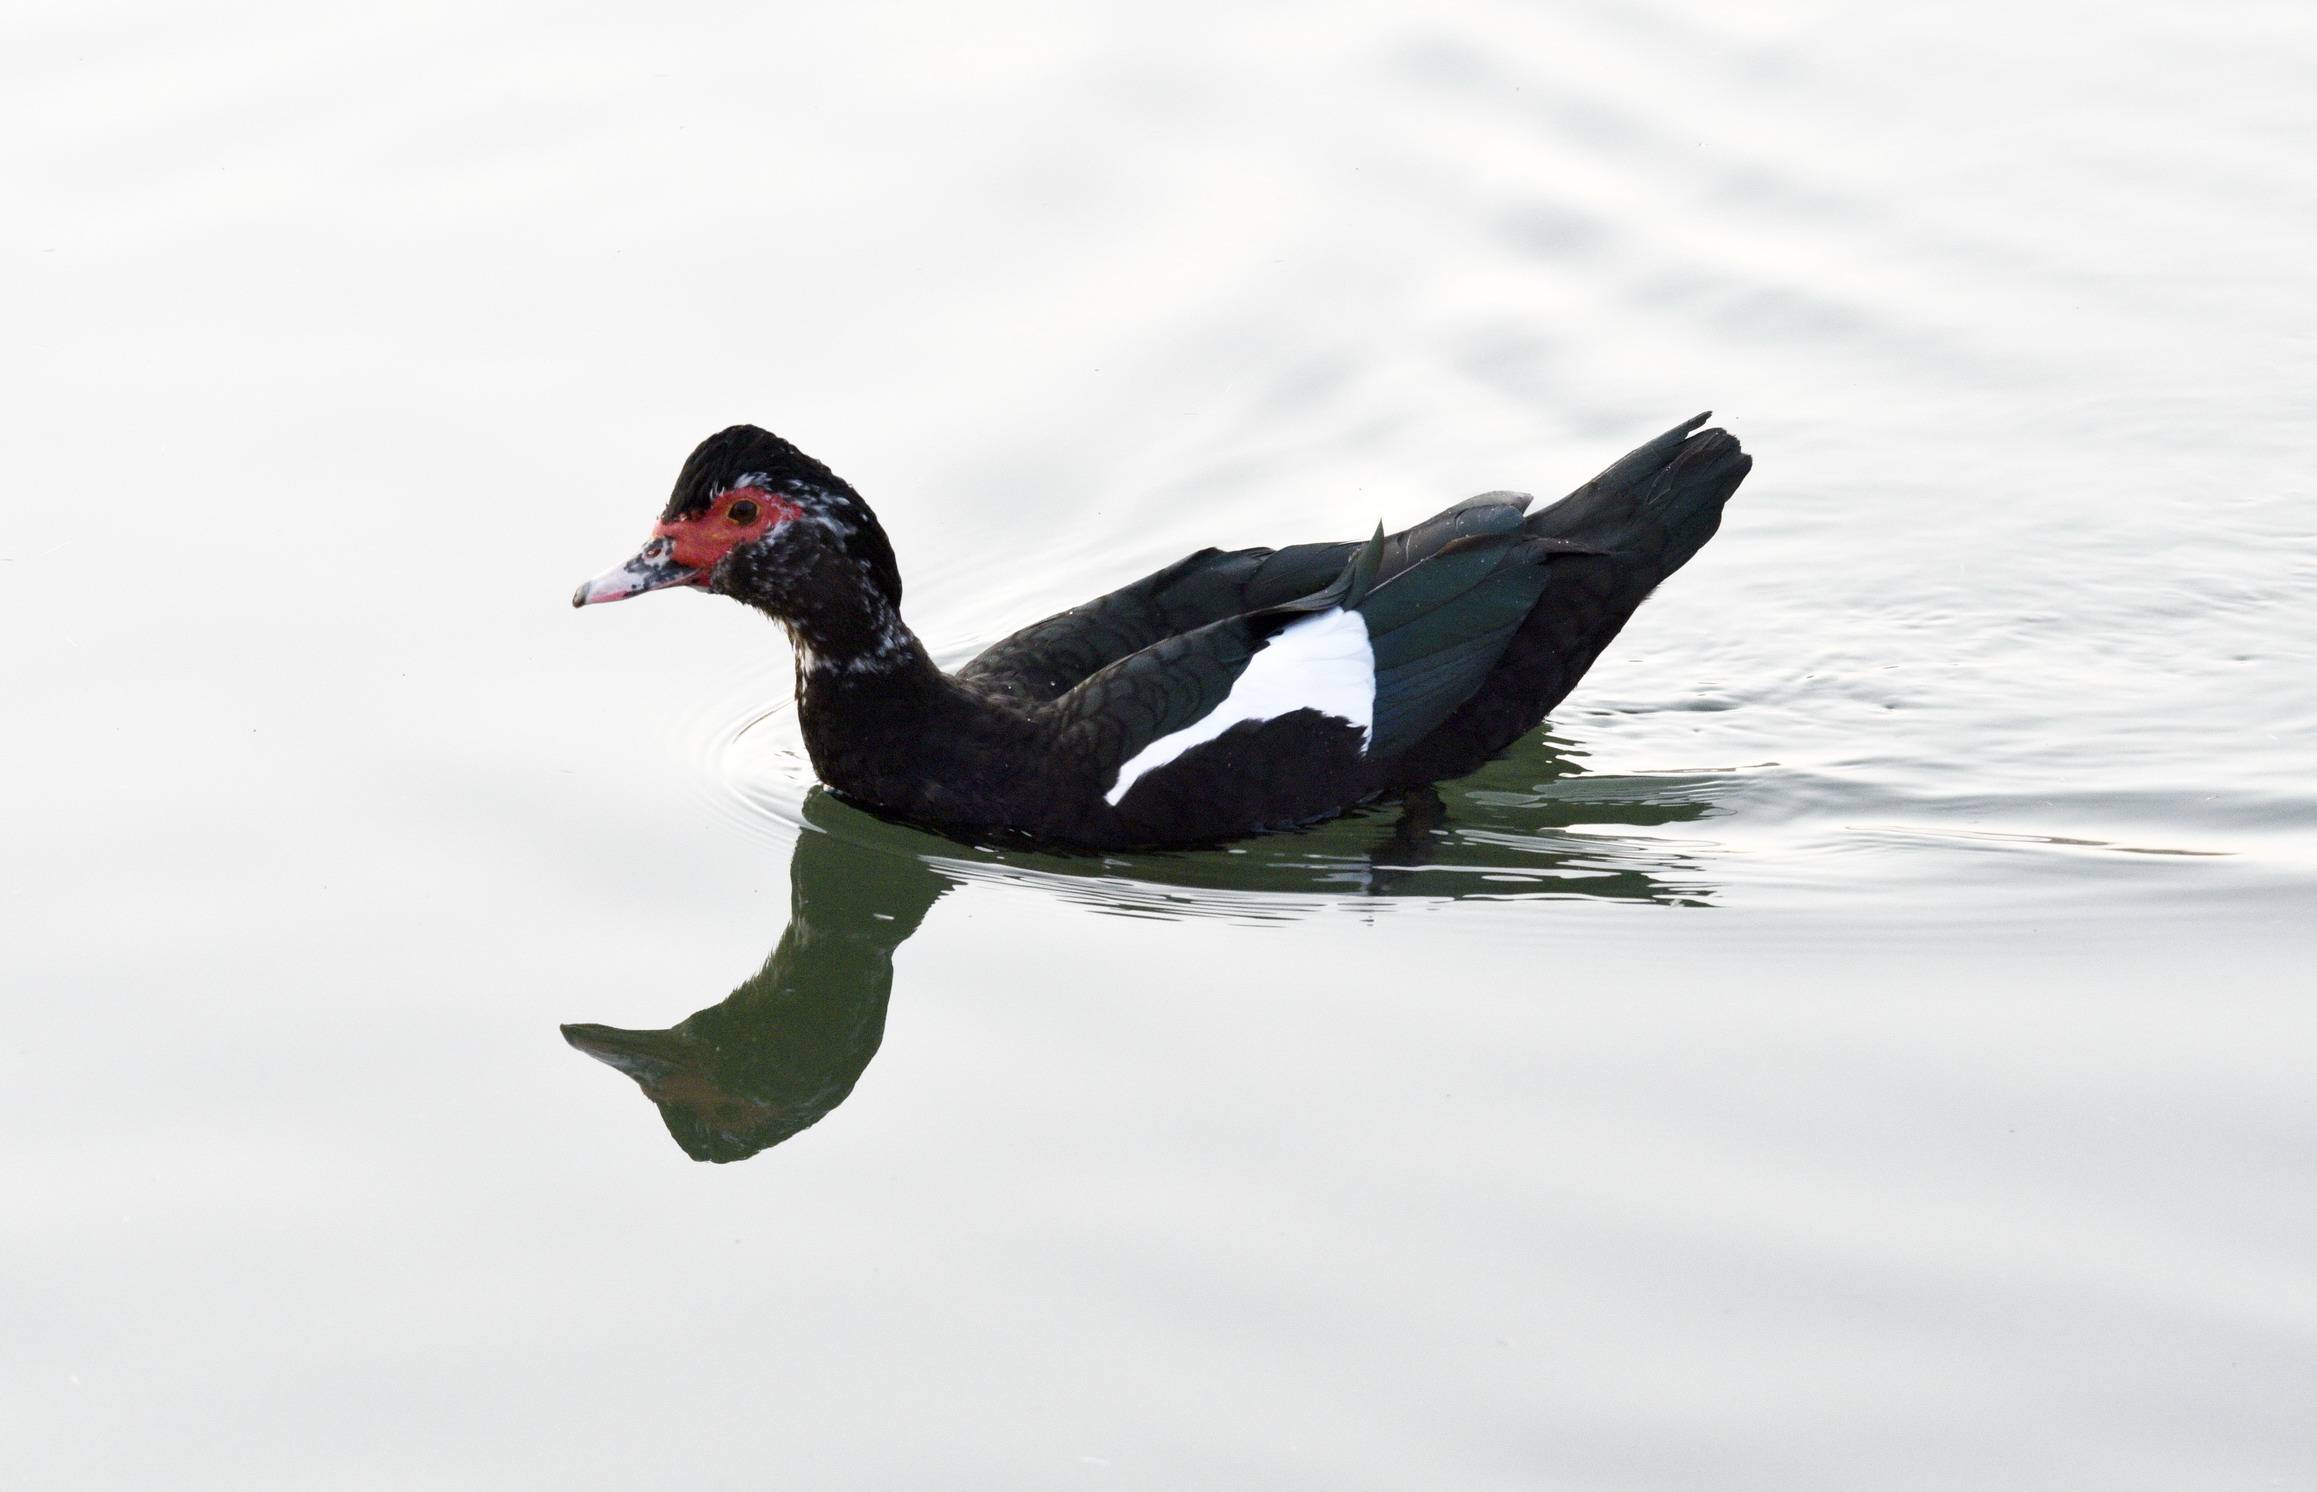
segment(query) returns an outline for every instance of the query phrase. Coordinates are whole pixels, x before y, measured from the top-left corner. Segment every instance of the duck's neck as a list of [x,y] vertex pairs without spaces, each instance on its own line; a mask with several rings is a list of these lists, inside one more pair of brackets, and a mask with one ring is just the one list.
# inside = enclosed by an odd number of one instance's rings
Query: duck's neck
[[802,734],[817,776],[837,791],[906,813],[912,810],[928,765],[928,743],[948,734],[938,725],[952,705],[953,686],[891,605],[882,598],[862,594],[858,607],[818,608],[810,619],[786,622],[795,648],[796,696]]
[[876,591],[860,589],[840,592],[834,602],[822,600],[807,617],[781,618],[795,647],[800,699],[809,679],[906,682],[918,673],[939,673],[892,603]]

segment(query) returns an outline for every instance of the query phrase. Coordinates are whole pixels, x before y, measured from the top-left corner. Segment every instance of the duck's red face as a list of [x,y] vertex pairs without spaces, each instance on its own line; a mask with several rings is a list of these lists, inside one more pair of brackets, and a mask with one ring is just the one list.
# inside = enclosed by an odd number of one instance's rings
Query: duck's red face
[[634,558],[580,586],[573,599],[574,607],[625,599],[648,591],[677,586],[707,586],[718,564],[740,547],[757,542],[804,512],[800,504],[760,482],[745,482],[717,494],[706,507],[665,519],[655,527],[649,540]]

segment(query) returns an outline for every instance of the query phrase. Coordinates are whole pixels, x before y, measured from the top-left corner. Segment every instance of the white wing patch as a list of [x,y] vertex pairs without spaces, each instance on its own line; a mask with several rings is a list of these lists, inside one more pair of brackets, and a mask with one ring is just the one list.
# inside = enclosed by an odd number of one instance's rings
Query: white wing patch
[[1303,709],[1312,709],[1359,727],[1364,751],[1372,736],[1374,696],[1374,656],[1365,620],[1359,613],[1338,608],[1322,612],[1284,627],[1251,658],[1224,700],[1199,721],[1151,742],[1123,764],[1105,800],[1115,807],[1141,777],[1243,722],[1269,720]]

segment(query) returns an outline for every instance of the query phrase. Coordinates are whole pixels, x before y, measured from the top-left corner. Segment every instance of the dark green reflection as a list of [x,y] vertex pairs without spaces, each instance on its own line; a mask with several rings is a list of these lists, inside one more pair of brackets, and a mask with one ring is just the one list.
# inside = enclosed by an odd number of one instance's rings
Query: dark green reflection
[[[723,1162],[747,1158],[807,1128],[846,1098],[882,1042],[895,952],[953,881],[904,848],[860,842],[859,831],[830,833],[836,818],[872,821],[815,790],[804,803],[807,826],[798,838],[791,863],[791,920],[763,967],[725,999],[666,1030],[628,1030],[593,1024],[567,1024],[561,1028],[569,1043],[630,1075],[658,1107],[673,1138],[695,1160]],[[913,841],[910,831],[888,830],[889,834]]]
[[1143,855],[1069,855],[961,844],[872,817],[816,789],[806,794],[791,866],[791,922],[763,967],[724,1000],[665,1030],[629,1030],[579,1023],[561,1028],[571,1044],[630,1075],[658,1107],[672,1136],[694,1160],[742,1160],[809,1127],[846,1098],[881,1045],[896,953],[941,895],[964,879],[1024,882],[1104,910],[1143,915],[1286,919],[1350,897],[1401,901],[1597,899],[1696,906],[1712,900],[1691,843],[1615,832],[1705,819],[1735,778],[1728,774],[1610,776],[1586,774],[1557,742],[1537,741],[1444,790],[1294,834],[1266,836],[1207,851]]

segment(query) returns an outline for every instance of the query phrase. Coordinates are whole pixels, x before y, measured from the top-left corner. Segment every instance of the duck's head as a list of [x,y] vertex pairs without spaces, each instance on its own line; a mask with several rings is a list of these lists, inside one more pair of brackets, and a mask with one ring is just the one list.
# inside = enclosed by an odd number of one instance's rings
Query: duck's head
[[625,599],[654,590],[687,586],[731,596],[794,625],[825,609],[849,613],[863,604],[897,610],[902,587],[890,542],[858,493],[825,466],[788,442],[755,426],[738,425],[707,438],[686,460],[653,534],[634,557],[577,588],[574,607]]

